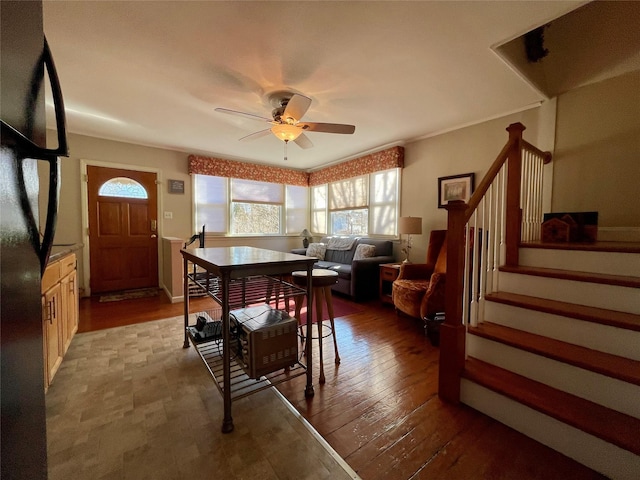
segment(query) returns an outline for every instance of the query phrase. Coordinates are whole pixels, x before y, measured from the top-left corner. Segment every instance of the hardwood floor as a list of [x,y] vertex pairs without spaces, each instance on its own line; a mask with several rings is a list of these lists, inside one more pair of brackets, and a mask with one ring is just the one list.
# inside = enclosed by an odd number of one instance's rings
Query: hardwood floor
[[[439,349],[430,344],[419,321],[397,316],[392,307],[373,301],[361,305],[362,312],[335,319],[341,364],[335,365],[331,337],[324,338],[325,385],[314,384],[315,396],[309,399],[304,397],[304,375],[277,387],[280,391],[364,480],[448,479],[602,479],[601,475],[468,407],[443,403],[437,396]],[[96,299],[82,299],[80,303],[80,332],[154,320],[183,314],[183,303],[170,304],[162,293],[157,297],[100,304]],[[211,299],[191,300],[191,312],[212,307]],[[314,352],[314,372],[318,372],[318,359]]]

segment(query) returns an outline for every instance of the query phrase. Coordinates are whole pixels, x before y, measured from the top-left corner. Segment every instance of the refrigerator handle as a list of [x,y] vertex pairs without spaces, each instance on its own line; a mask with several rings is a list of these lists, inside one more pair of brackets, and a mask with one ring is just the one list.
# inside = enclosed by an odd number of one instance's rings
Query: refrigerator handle
[[[42,58],[47,71],[52,91],[54,103],[58,143],[57,149],[47,149],[36,144],[26,136],[12,126],[0,119],[2,135],[10,138],[18,149],[22,158],[32,158],[58,162],[57,156],[62,156],[69,157],[66,135],[66,119],[62,94],[58,76],[49,46],[45,36]],[[40,86],[35,76],[33,88]],[[36,93],[31,97],[34,102],[37,95],[37,88]]]
[[58,158],[56,157],[55,161],[49,160],[49,184],[46,219],[45,224],[45,228],[41,244],[38,251],[41,269],[41,275],[43,275],[48,262],[54,238],[57,220],[60,190],[60,163]]
[[[58,147],[54,149],[44,148],[36,144],[12,126],[0,119],[0,133],[5,141],[14,145],[20,158],[25,159],[29,158],[44,160],[49,163],[49,187],[46,220],[42,243],[39,239],[39,231],[28,197],[21,166],[19,164],[20,177],[18,181],[21,199],[21,203],[32,238],[32,242],[40,260],[41,274],[43,274],[47,264],[54,238],[59,200],[60,184],[60,167],[59,156],[68,156],[68,148],[66,134],[66,120],[63,99],[58,76],[49,46],[45,36],[42,58],[43,63],[46,68],[50,83],[54,102],[58,141]],[[40,84],[38,72],[34,72],[34,76],[32,84],[33,91],[32,100],[35,101]]]

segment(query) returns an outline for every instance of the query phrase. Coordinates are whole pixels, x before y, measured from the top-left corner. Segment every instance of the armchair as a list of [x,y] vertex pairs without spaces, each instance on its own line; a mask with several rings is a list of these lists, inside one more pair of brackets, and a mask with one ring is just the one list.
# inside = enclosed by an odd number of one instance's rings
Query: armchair
[[399,311],[414,318],[424,319],[428,317],[432,317],[435,313],[444,311],[445,303],[446,260],[447,254],[446,230],[435,230],[430,233],[429,245],[427,252],[426,263],[422,264],[405,263],[401,265],[399,275],[392,285],[392,297],[395,308]]

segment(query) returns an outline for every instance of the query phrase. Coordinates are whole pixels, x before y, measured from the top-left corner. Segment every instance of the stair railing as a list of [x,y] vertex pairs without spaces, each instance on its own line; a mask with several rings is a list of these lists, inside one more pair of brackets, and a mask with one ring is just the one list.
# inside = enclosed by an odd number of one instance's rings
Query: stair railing
[[440,329],[440,355],[439,396],[446,401],[458,403],[460,399],[460,377],[464,367],[466,330],[470,325],[475,326],[484,320],[484,303],[486,294],[498,290],[499,270],[500,265],[518,266],[519,245],[521,241],[539,240],[543,215],[543,166],[551,161],[551,154],[540,150],[522,139],[523,125],[517,122],[508,127],[509,139],[467,203],[456,201],[448,203],[447,268],[445,310],[445,321]]

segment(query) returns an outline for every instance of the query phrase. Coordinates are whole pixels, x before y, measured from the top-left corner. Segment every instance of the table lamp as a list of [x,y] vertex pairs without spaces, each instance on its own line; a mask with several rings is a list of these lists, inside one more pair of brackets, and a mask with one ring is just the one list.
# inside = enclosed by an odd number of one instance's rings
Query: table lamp
[[407,235],[407,240],[405,245],[402,250],[406,257],[403,263],[411,263],[409,259],[410,252],[411,248],[411,234],[422,234],[422,217],[400,217],[398,225],[398,232],[400,235],[405,234]]
[[301,237],[303,237],[303,247],[306,248],[307,248],[309,244],[309,240],[313,238],[309,231],[305,228],[300,234]]

